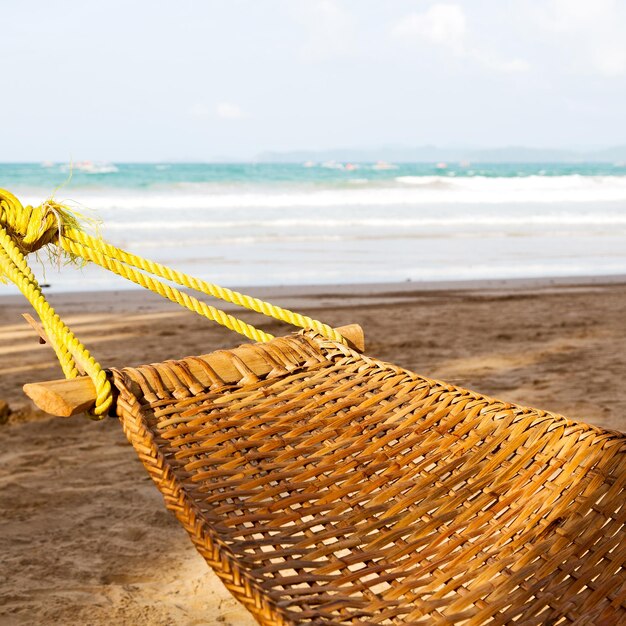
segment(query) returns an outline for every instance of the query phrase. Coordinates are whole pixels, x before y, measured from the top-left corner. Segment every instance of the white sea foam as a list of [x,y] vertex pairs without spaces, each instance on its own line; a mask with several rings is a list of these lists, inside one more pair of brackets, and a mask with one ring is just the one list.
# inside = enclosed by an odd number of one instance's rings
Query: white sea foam
[[[104,221],[103,233],[112,242],[207,279],[234,285],[251,284],[348,282],[443,279],[626,273],[626,176],[530,176],[514,178],[443,176],[402,176],[384,182],[271,184],[241,183],[187,183],[141,189],[80,187],[71,194],[81,212],[91,207]],[[46,280],[63,288],[85,288],[96,274],[91,268],[80,274],[65,270],[61,278],[51,268]],[[42,190],[30,189],[18,195],[26,202],[40,203]]]
[[[275,219],[207,220],[177,219],[175,215],[169,219],[158,219],[147,221],[133,221],[129,224],[133,230],[141,231],[203,229],[259,229],[265,231],[276,229],[311,229],[328,230],[357,228],[402,230],[407,228],[420,229],[435,227],[525,227],[534,225],[559,227],[576,226],[626,226],[626,210],[622,213],[608,213],[528,215],[458,215],[447,217],[432,216],[409,218],[361,218],[349,216],[342,218],[331,218],[299,217],[291,219]],[[108,231],[128,232],[129,222],[109,222],[106,227]]]
[[[206,183],[194,183],[147,190],[119,190],[109,189],[98,191],[83,190],[78,197],[75,193],[73,197],[83,205],[98,210],[113,209],[131,211],[139,209],[164,210],[208,210],[276,208],[283,209],[338,207],[372,207],[440,205],[451,204],[550,204],[560,202],[574,204],[594,202],[626,202],[626,176],[591,176],[571,175],[567,176],[532,176],[512,178],[425,176],[399,176],[394,183],[363,183],[328,187],[312,186],[308,187],[296,186],[278,189],[269,185],[253,187]],[[26,200],[38,203],[42,198],[26,193]]]

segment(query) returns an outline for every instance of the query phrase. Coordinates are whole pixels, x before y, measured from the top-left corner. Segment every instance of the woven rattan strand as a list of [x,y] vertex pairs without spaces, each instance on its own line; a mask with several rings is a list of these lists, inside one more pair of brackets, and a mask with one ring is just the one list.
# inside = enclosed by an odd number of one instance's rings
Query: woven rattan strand
[[226,353],[241,373],[241,383],[225,385],[209,367],[189,370],[190,359],[111,372],[118,391],[117,411],[129,439],[172,510],[189,533],[196,547],[227,587],[262,624],[626,624],[626,435],[571,421],[554,414],[500,402],[448,384],[434,381],[357,353],[340,344],[307,332],[256,346],[273,370],[261,380],[248,370],[235,349]]

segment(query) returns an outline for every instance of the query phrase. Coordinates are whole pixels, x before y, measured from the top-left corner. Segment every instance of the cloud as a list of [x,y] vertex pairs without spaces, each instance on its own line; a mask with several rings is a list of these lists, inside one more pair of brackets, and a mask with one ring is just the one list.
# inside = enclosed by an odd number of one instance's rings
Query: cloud
[[612,0],[595,0],[591,2],[588,0],[551,0],[546,5],[546,9],[545,16],[553,30],[563,32],[568,32],[574,30],[586,30],[592,22],[605,21],[606,17],[610,20],[616,9],[616,3]]
[[626,74],[626,45],[621,41],[617,42],[610,42],[601,44],[597,46],[592,56],[596,70],[602,75],[609,77],[613,77]]
[[556,48],[556,52],[563,55],[573,73],[591,73],[610,78],[626,74],[626,39],[623,33],[623,26],[626,22],[626,3],[610,0],[551,0],[539,14],[539,21],[542,28],[552,35],[552,43]]
[[227,102],[221,102],[216,105],[215,109],[215,113],[219,118],[223,119],[234,120],[243,119],[247,117],[246,113],[242,109],[239,105]]
[[193,118],[201,120],[205,120],[210,118],[212,113],[210,108],[206,105],[202,103],[195,103],[190,107],[189,111],[189,115]]
[[434,4],[424,13],[412,13],[401,18],[392,29],[395,37],[406,40],[422,39],[430,43],[448,48],[458,54],[463,54],[465,44],[464,40],[467,31],[465,14],[459,5],[449,4]]
[[523,59],[516,58],[508,60],[476,51],[471,51],[468,56],[472,57],[479,61],[485,68],[505,74],[512,74],[528,72],[531,68],[530,63]]
[[289,2],[287,6],[293,19],[303,28],[304,34],[300,46],[300,53],[305,61],[322,61],[340,57],[354,55],[356,48],[354,23],[353,16],[334,0],[301,0],[297,2]]
[[189,110],[189,115],[197,120],[206,121],[216,118],[227,120],[240,120],[249,117],[247,113],[238,105],[231,102],[222,101],[213,106],[208,106],[206,103],[198,102],[192,105]]
[[456,57],[472,61],[488,69],[502,73],[514,73],[525,72],[530,69],[530,64],[522,59],[505,59],[498,55],[491,53],[471,43],[471,34],[468,28],[467,21],[463,8],[457,4],[438,3],[433,5],[423,13],[414,12],[403,17],[395,23],[392,29],[392,36],[396,39],[412,45],[428,44],[444,50]]

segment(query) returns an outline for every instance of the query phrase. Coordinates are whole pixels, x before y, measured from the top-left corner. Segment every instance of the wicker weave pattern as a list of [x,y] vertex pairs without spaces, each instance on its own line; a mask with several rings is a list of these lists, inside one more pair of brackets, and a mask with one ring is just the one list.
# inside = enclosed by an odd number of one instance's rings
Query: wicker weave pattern
[[[187,360],[112,372],[120,395],[116,404],[125,432],[174,513],[187,530],[198,549],[229,589],[264,624],[626,624],[626,436],[546,413],[501,402],[382,363],[313,334],[301,334],[256,346],[274,369],[264,380],[254,376],[232,351],[228,353],[243,376],[239,384],[224,385],[206,365],[206,380],[193,377]],[[304,356],[306,365],[294,366]]]

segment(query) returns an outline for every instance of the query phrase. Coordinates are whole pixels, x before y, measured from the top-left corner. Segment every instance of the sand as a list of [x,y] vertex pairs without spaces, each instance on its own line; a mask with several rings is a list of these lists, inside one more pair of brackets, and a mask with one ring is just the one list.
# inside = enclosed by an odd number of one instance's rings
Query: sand
[[[96,423],[80,418],[54,419],[34,409],[21,394],[21,384],[62,376],[48,345],[43,347],[19,315],[29,308],[19,296],[0,299],[0,399],[8,403],[12,413],[5,419],[0,405],[0,564],[0,624],[186,624],[254,624],[249,615],[231,598],[194,549],[186,535],[171,516],[114,419]],[[349,287],[277,288],[256,292],[334,325],[359,322],[365,330],[368,353],[432,377],[443,379],[499,398],[555,411],[607,428],[626,430],[626,321],[626,277],[606,279],[533,280],[443,284],[354,285]],[[101,294],[62,294],[50,296],[54,305],[103,365],[133,365],[206,352],[240,343],[238,337],[144,292],[126,291]],[[277,323],[262,321],[259,326],[275,334],[288,330]],[[259,318],[245,314],[247,322]]]

